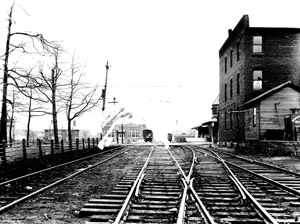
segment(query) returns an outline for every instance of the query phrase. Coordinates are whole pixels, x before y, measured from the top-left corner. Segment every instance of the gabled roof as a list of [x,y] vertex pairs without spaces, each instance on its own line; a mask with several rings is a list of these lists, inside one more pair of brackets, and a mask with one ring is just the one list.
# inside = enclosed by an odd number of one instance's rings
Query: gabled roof
[[219,103],[219,94],[218,94],[215,100],[214,100],[212,105],[218,105]]
[[265,92],[258,96],[248,101],[241,106],[248,106],[254,103],[256,103],[273,94],[276,92],[277,92],[286,87],[290,87],[294,89],[299,92],[300,92],[300,87],[295,85],[290,81],[286,82]]

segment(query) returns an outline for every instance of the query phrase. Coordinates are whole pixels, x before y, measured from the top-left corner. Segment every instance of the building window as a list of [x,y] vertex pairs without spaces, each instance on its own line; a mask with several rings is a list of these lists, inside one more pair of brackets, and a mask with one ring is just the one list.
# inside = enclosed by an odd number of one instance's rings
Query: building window
[[263,81],[262,70],[254,70],[253,73],[253,90],[261,90],[263,88],[262,83],[263,85]]
[[225,103],[227,100],[227,84],[225,84],[224,89],[224,93]]
[[237,87],[236,92],[238,96],[240,92],[240,75],[238,72],[237,77]]
[[231,78],[230,83],[230,97],[232,100],[233,94],[233,82]]
[[238,42],[236,47],[237,61],[241,60],[240,59],[240,42]]
[[234,66],[233,65],[233,50],[231,50],[230,53],[230,67]]
[[262,53],[262,36],[253,36],[253,53]]
[[133,128],[129,130],[128,137],[137,138],[135,137],[140,137],[140,134],[138,129]]
[[109,137],[114,137],[114,131],[113,131],[109,133],[108,136]]
[[254,128],[257,124],[257,112],[256,108],[253,108],[253,126]]
[[224,61],[225,65],[224,63],[225,68],[224,66],[225,74],[227,73],[227,57],[225,57],[225,63]]
[[300,114],[300,109],[296,108],[292,108],[294,109],[290,109],[292,115],[293,114]]

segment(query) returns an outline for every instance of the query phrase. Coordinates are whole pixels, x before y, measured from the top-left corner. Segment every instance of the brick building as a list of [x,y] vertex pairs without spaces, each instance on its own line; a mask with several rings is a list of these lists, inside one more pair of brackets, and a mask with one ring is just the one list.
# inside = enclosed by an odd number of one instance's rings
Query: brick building
[[222,46],[219,51],[219,142],[232,141],[241,141],[245,140],[245,113],[247,109],[243,104],[256,97],[286,82],[291,81],[295,86],[300,86],[300,28],[281,28],[259,27],[249,27],[249,17],[244,15],[233,30],[228,30],[228,37]]
[[[112,139],[112,142],[117,143],[125,143],[123,144],[133,143],[143,139],[142,131],[147,128],[145,124],[141,124],[129,123],[127,124],[117,124],[113,129],[108,135],[108,137]],[[111,123],[108,124],[108,125],[104,127],[103,131],[103,135],[105,136],[110,128],[111,127]]]

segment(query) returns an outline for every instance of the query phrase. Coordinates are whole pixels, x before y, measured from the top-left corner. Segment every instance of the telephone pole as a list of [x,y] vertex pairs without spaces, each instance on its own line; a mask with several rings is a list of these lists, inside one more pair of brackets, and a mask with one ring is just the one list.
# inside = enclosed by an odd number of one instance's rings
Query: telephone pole
[[115,109],[115,104],[119,102],[115,100],[117,99],[114,97],[113,100],[113,102],[107,102],[109,103],[113,103],[114,105],[114,111]]
[[110,67],[108,63],[108,60],[106,66],[105,64],[106,69],[106,73],[105,84],[104,89],[102,89],[102,93],[103,103],[102,111],[106,110],[105,109],[106,92],[107,88],[108,71]]

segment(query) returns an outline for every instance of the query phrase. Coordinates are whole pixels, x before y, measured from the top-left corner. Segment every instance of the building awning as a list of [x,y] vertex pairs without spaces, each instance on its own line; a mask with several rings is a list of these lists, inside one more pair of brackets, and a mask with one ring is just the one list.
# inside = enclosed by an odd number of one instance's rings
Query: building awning
[[216,123],[217,123],[217,118],[213,118],[211,119],[210,119],[202,123],[201,125],[193,127],[192,129],[198,129],[202,127],[206,127],[211,124]]

